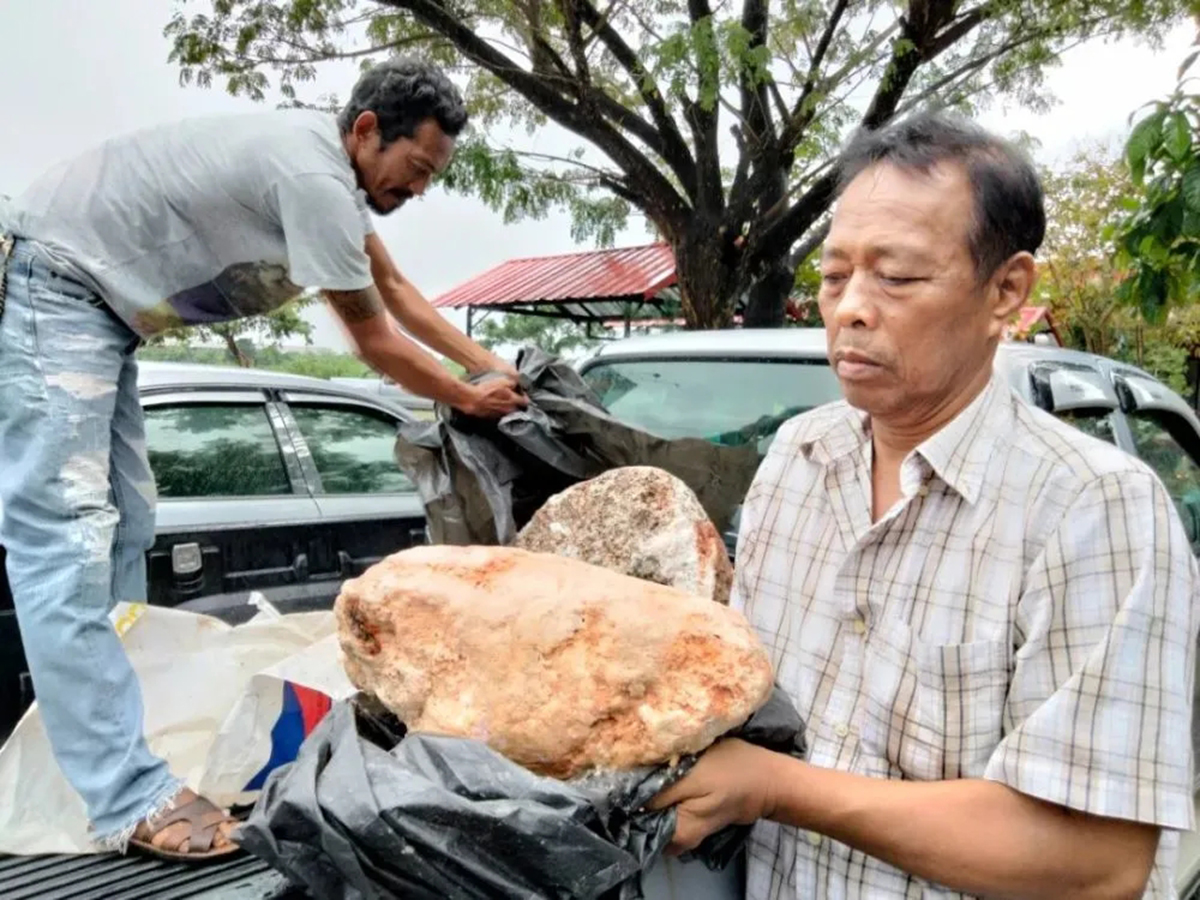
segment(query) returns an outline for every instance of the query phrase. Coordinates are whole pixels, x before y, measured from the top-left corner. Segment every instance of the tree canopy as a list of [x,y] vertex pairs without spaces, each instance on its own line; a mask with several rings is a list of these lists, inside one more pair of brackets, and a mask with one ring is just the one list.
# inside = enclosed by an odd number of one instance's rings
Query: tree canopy
[[[1085,40],[1140,35],[1155,41],[1184,14],[1200,11],[1200,0],[778,0],[607,0],[192,0],[181,5],[166,29],[184,83],[224,83],[229,91],[262,99],[275,90],[286,104],[317,101],[303,94],[323,63],[416,51],[459,73],[475,121],[443,182],[449,189],[477,195],[511,220],[568,208],[576,239],[610,243],[635,209],[675,251],[684,315],[692,327],[724,327],[744,300],[746,325],[780,324],[797,267],[819,243],[836,184],[831,157],[851,128],[875,128],[927,102],[969,110],[999,95],[1025,105],[1045,106],[1044,74],[1066,49]],[[551,121],[570,133],[574,146],[553,154],[520,140]]]
[[1168,98],[1151,103],[1131,131],[1124,151],[1138,196],[1121,231],[1120,261],[1129,267],[1131,276],[1125,284],[1125,300],[1137,303],[1149,320],[1162,321],[1172,306],[1194,303],[1200,281],[1200,95],[1195,94],[1197,77],[1188,74],[1200,55],[1200,33],[1179,69],[1177,87]]

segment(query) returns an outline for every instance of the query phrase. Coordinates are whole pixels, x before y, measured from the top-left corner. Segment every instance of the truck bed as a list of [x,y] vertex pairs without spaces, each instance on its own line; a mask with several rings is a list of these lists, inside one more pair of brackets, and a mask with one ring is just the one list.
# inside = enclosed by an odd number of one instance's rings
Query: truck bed
[[286,879],[263,862],[249,855],[241,855],[229,861],[187,865],[133,856],[96,855],[16,857],[0,857],[0,898],[7,900],[184,900],[309,900],[307,892],[290,886]]

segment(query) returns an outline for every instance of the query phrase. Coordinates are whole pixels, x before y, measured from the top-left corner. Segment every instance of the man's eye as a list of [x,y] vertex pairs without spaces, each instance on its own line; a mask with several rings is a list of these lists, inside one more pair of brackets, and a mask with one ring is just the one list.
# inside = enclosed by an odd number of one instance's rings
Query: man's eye
[[825,284],[835,284],[843,282],[845,280],[845,276],[840,273],[822,273],[822,279]]
[[923,279],[917,277],[881,274],[880,279],[886,283],[893,285],[902,285],[914,283]]

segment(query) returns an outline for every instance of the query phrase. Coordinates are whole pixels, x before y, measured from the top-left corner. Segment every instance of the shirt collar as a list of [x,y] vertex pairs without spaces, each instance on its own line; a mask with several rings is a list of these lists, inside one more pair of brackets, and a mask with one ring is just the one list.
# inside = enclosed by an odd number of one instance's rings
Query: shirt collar
[[[906,461],[906,465],[917,455],[951,488],[973,505],[981,494],[989,463],[998,441],[1011,432],[1013,413],[1010,395],[994,372],[983,391],[949,423],[915,449]],[[826,426],[802,445],[801,450],[808,459],[823,465],[829,465],[846,456],[864,449],[871,440],[870,417],[862,411],[846,406],[849,414],[835,417]]]

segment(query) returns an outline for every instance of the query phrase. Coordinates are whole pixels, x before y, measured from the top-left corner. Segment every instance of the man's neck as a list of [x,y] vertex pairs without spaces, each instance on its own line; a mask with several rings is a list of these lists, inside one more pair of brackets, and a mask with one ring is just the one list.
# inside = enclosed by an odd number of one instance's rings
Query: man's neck
[[945,427],[969,406],[986,388],[992,372],[989,367],[982,370],[961,389],[922,410],[910,412],[904,416],[889,417],[871,416],[871,425],[875,466],[898,472],[899,467],[907,455]]

